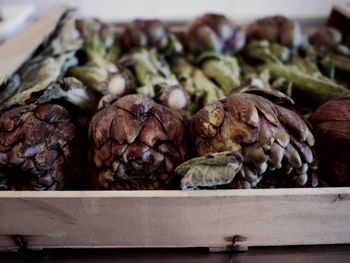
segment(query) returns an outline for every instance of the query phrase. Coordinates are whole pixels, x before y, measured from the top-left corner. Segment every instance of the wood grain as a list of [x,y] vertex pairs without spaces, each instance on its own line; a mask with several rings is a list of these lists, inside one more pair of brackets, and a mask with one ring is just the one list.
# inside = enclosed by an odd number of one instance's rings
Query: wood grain
[[74,247],[72,248],[98,247],[232,247],[232,236],[241,236],[236,245],[245,246],[297,245],[306,244],[333,244],[350,243],[350,188],[321,188],[317,189],[275,189],[241,190],[187,191],[97,191],[21,192],[0,192],[0,249],[10,249],[18,246],[13,239],[14,234],[24,236],[30,248]]
[[35,20],[25,28],[7,41],[1,45],[0,52],[0,84],[4,82],[9,77],[28,59],[35,50],[49,34],[53,31],[57,24],[60,18],[64,13],[67,9],[67,7],[60,5],[56,5],[51,9]]

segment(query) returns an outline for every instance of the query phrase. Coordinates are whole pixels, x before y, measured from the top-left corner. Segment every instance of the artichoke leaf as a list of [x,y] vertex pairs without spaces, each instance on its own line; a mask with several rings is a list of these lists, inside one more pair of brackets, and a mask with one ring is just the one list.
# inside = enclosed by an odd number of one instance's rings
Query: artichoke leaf
[[32,88],[23,91],[19,93],[12,97],[1,106],[1,110],[9,108],[13,106],[17,106],[29,104],[34,100],[32,104],[33,106],[43,104],[53,100],[62,98],[79,107],[85,110],[93,110],[95,97],[92,93],[88,91],[84,85],[79,81],[72,77],[68,78],[65,78],[59,81],[53,82],[48,85],[37,85]]
[[233,180],[240,169],[241,169],[243,161],[243,157],[239,153],[235,152],[226,151],[223,152],[208,154],[204,156],[191,159],[183,163],[174,170],[176,174],[181,177],[181,189],[185,190],[188,189],[196,189],[209,187],[213,187],[221,185],[229,184]]

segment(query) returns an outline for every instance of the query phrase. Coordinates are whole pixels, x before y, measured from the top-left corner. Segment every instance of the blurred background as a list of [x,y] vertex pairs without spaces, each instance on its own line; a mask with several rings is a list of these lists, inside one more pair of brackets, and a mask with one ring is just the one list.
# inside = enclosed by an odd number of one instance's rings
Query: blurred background
[[77,12],[78,16],[87,17],[98,17],[105,21],[124,22],[129,21],[135,18],[158,18],[170,21],[178,21],[187,20],[206,12],[216,12],[224,14],[230,17],[234,20],[253,19],[268,15],[281,14],[294,19],[304,20],[304,24],[321,24],[329,14],[333,5],[338,4],[350,3],[350,0],[241,0],[96,0],[0,0],[0,15],[2,19],[0,22],[0,41],[7,38],[22,28],[28,21],[49,8],[53,5],[58,3],[77,8]]
[[279,13],[293,18],[306,17],[314,17],[312,18],[324,17],[328,15],[333,4],[350,2],[347,0],[253,0],[96,0],[20,0],[0,0],[0,4],[32,4],[38,13],[46,9],[51,5],[55,3],[63,3],[69,5],[78,7],[81,15],[86,16],[98,16],[106,20],[123,21],[142,16],[145,18],[154,17],[165,18],[173,20],[189,18],[202,13],[210,11],[215,12],[220,12],[235,18],[247,18],[274,14]]

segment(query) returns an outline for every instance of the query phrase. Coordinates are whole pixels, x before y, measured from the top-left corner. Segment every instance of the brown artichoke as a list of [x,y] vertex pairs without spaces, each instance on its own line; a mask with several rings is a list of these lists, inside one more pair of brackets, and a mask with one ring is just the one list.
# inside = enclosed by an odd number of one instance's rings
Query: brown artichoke
[[70,181],[78,171],[79,155],[77,152],[78,142],[78,132],[69,117],[69,113],[62,107],[54,104],[44,104],[37,107],[23,106],[16,107],[4,112],[0,116],[0,189],[23,190],[54,190],[63,189]]
[[[308,127],[300,116],[290,109],[281,105],[288,105],[292,103],[291,99],[282,93],[271,90],[257,89],[251,89],[244,92],[210,104],[201,109],[193,118],[191,125],[194,152],[194,156],[204,157],[189,166],[190,160],[179,167],[176,171],[182,178],[182,188],[197,188],[220,185],[231,188],[249,188],[259,186],[259,182],[269,187],[294,186],[317,186],[316,169],[316,161],[312,149],[314,138]],[[209,165],[217,167],[217,171],[210,166],[211,172],[207,173]],[[220,165],[215,161],[215,157],[219,160]],[[208,163],[209,158],[212,164]],[[212,153],[217,153],[216,157]],[[232,173],[228,175],[224,173]]]
[[93,166],[91,170],[91,179],[96,189],[162,189],[167,188],[172,184],[174,168],[186,159],[187,152],[187,148],[185,140],[185,129],[181,119],[178,113],[171,109],[158,104],[148,97],[144,95],[129,95],[121,98],[113,103],[111,107],[100,110],[92,119],[89,131],[90,157],[90,162]]
[[320,161],[320,173],[325,182],[333,186],[350,186],[350,96],[329,101],[320,106],[314,113],[311,118],[311,122],[312,122],[316,139],[316,145],[318,152],[317,151]]

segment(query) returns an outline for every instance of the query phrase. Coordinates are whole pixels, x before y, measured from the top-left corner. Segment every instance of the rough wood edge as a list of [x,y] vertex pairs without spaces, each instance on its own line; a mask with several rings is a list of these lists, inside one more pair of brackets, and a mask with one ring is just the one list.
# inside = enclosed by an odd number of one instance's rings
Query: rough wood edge
[[6,81],[8,77],[9,77],[18,70],[18,69],[31,55],[42,42],[55,28],[61,16],[69,9],[62,5],[56,5],[33,21],[26,27],[9,39],[3,44],[0,47],[0,84]]
[[133,191],[57,191],[0,191],[0,198],[90,198],[128,198],[133,197],[137,198],[170,197],[178,198],[197,197],[217,197],[240,196],[282,196],[289,195],[287,196],[302,195],[338,195],[340,199],[342,195],[350,195],[350,187],[329,187],[327,188],[302,188],[258,189],[246,189],[224,190],[208,190],[192,191],[170,190],[155,190]]

